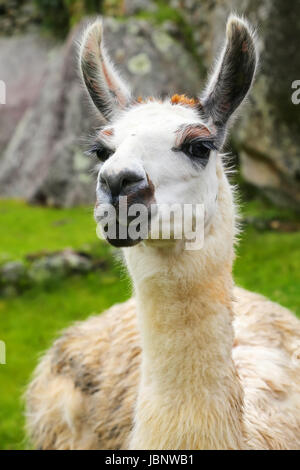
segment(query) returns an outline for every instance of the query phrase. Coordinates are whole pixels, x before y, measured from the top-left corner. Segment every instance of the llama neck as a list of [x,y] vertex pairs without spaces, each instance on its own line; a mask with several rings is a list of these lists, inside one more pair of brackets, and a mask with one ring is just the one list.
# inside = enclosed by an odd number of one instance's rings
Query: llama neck
[[138,310],[138,318],[142,343],[142,368],[134,428],[130,445],[132,449],[238,449],[243,447],[242,436],[242,414],[243,398],[241,386],[232,359],[233,332],[231,303],[232,293],[232,281],[231,270],[232,248],[228,250],[228,255],[215,264],[207,262],[207,252],[183,252],[178,256],[167,255],[148,247],[138,245],[126,257],[135,286]]

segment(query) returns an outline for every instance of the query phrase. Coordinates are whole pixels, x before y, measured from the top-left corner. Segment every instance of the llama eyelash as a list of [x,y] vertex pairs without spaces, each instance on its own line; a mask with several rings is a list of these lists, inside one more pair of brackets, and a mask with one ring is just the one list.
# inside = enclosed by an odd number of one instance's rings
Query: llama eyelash
[[94,155],[101,161],[103,162],[109,158],[113,153],[114,151],[111,149],[105,146],[100,142],[96,142],[84,153],[89,156]]
[[172,150],[178,152],[178,151],[182,152],[192,160],[193,164],[200,165],[203,169],[208,162],[211,149],[212,150],[217,150],[217,147],[212,139],[206,139],[196,138],[190,139],[187,137],[180,145],[179,147],[173,147]]
[[94,155],[97,150],[98,146],[95,144],[94,145],[93,144],[90,148],[83,153],[88,156]]
[[190,139],[187,137],[182,143],[180,146],[187,145],[197,144],[197,143],[201,144],[205,146],[211,150],[218,150],[214,141],[212,138],[194,138]]
[[190,145],[198,143],[203,145],[206,146],[212,150],[218,150],[218,149],[213,138],[201,138],[197,137],[192,139],[187,136],[177,147],[176,145],[171,149],[174,151],[181,151],[183,146],[188,145]]

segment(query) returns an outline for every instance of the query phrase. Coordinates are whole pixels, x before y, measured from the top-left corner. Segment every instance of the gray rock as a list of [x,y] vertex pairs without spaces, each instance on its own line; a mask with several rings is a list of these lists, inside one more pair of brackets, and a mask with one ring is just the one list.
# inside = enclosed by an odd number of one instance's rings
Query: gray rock
[[87,183],[83,184],[78,181],[83,170],[74,169],[74,160],[81,147],[80,137],[94,126],[87,110],[89,106],[77,78],[75,47],[72,36],[63,48],[54,49],[48,61],[46,78],[42,89],[34,105],[26,112],[18,126],[7,148],[0,166],[0,194],[9,197],[20,197],[32,201],[61,206],[69,206],[80,202],[84,203],[92,200],[93,191],[91,187],[92,177],[88,171],[83,171],[89,177]]
[[[295,208],[299,210],[300,198],[300,105],[293,105],[291,98],[293,90],[291,87],[294,80],[299,79],[300,59],[298,43],[297,39],[300,35],[300,2],[295,2],[292,9],[286,0],[263,1],[253,0],[228,0],[222,3],[211,1],[201,3],[201,7],[197,10],[198,0],[189,0],[185,9],[186,19],[200,32],[196,39],[199,48],[204,44],[204,62],[210,61],[213,54],[220,48],[224,35],[226,20],[232,10],[247,17],[254,26],[258,27],[260,58],[260,64],[256,80],[248,101],[240,112],[240,117],[233,129],[233,140],[241,158],[241,167],[244,178],[266,194],[276,204]],[[196,14],[202,10],[203,14]],[[201,22],[206,23],[202,27]],[[207,35],[205,40],[203,33]]]
[[[168,34],[163,27],[155,27],[146,20],[129,19],[119,23],[109,17],[105,21],[105,31],[106,45],[112,57],[122,74],[129,82],[136,96],[163,96],[176,93],[186,93],[193,96],[199,92],[200,83],[198,67],[193,58],[187,53],[182,45]],[[180,65],[185,62],[185,69]]]
[[0,104],[0,159],[2,152],[12,136],[18,123],[26,111],[35,101],[43,85],[47,66],[49,50],[53,47],[53,41],[47,40],[35,34],[28,34],[26,35],[11,37],[0,37],[0,80],[4,82],[6,90],[6,104]]
[[124,0],[123,2],[123,6],[124,14],[128,15],[129,16],[136,14],[142,11],[143,12],[147,11],[148,12],[155,13],[157,10],[157,4],[152,0]]
[[[28,277],[33,284],[43,284],[49,282],[54,276],[53,272],[49,268],[48,261],[44,259],[42,259],[33,262],[28,271]],[[64,273],[60,273],[62,278]]]
[[1,266],[0,271],[0,279],[2,284],[18,284],[24,277],[26,273],[26,269],[24,265],[20,260],[20,262],[16,261],[11,261]]
[[[300,105],[294,105],[291,98],[293,93],[292,84],[295,79],[299,79],[300,64],[299,45],[297,39],[300,35],[300,3],[296,2],[292,10],[285,0],[275,0],[271,3],[264,1],[264,7],[257,10],[260,15],[261,56],[259,73],[248,108],[242,115],[241,125],[236,136],[238,147],[241,153],[242,170],[245,179],[260,188],[276,204],[289,207],[293,207],[298,210],[300,206]],[[249,1],[249,9],[253,15],[255,6]]]
[[[92,170],[95,163],[88,160],[83,154],[82,140],[102,122],[92,108],[79,80],[77,69],[77,54],[75,42],[85,24],[77,26],[61,49],[55,49],[49,58],[46,78],[34,105],[26,111],[11,140],[0,163],[0,195],[7,197],[20,197],[31,201],[58,206],[70,206],[81,203],[92,203],[94,199],[94,176]],[[132,19],[121,22],[109,18],[105,20],[105,40],[108,49],[122,75],[129,80],[136,96],[164,96],[170,93],[186,93],[194,96],[199,90],[199,79],[198,68],[192,58],[179,43],[172,38],[161,28],[153,29],[152,25],[146,21]]]
[[67,267],[65,263],[64,258],[59,254],[44,257],[33,262],[29,269],[28,275],[31,280],[35,283],[44,283],[52,279],[52,278],[57,279],[64,278],[67,274]]
[[44,256],[32,262],[31,267],[30,265],[28,276],[35,283],[44,283],[52,279],[61,279],[73,273],[87,273],[93,269],[93,263],[88,257],[80,254],[69,249],[46,256]]
[[65,264],[71,272],[84,273],[91,271],[93,267],[92,261],[87,257],[78,254],[78,253],[70,251],[65,251],[63,254]]
[[180,8],[185,20],[192,29],[197,54],[204,69],[208,71],[213,59],[221,48],[223,42],[227,17],[233,11],[248,18],[252,24],[258,28],[260,56],[260,65],[256,81],[248,102],[240,111],[240,118],[234,126],[232,133],[234,142],[241,158],[241,167],[244,178],[266,194],[276,204],[299,209],[300,197],[300,105],[294,105],[291,99],[292,91],[292,82],[299,79],[300,62],[299,47],[300,25],[300,2],[294,2],[293,9],[286,0],[250,0],[227,0],[223,2],[191,0],[171,0],[170,5],[174,8]]

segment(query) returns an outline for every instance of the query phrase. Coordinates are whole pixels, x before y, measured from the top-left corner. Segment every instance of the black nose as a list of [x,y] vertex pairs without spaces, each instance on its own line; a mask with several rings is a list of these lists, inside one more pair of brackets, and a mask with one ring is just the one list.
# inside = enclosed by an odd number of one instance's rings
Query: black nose
[[133,171],[128,170],[124,170],[117,173],[105,173],[100,174],[100,182],[102,189],[110,191],[112,197],[114,197],[122,195],[126,195],[138,189],[144,182],[144,176]]

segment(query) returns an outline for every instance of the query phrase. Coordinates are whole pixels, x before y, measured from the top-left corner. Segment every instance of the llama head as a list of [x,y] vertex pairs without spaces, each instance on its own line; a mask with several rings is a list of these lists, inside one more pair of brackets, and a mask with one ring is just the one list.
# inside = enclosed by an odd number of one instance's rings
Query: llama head
[[[244,20],[231,16],[227,22],[226,39],[223,50],[205,90],[199,100],[176,95],[163,101],[150,98],[143,101],[132,97],[130,90],[116,72],[104,48],[102,22],[98,21],[87,28],[83,38],[80,51],[80,64],[82,77],[92,101],[105,120],[105,124],[99,129],[90,151],[96,153],[101,162],[97,180],[95,216],[106,232],[109,224],[115,224],[115,229],[105,235],[109,242],[117,246],[132,246],[145,238],[145,224],[148,230],[155,220],[161,220],[158,236],[161,240],[162,226],[170,221],[169,212],[166,220],[163,208],[186,204],[193,207],[188,213],[193,225],[197,216],[194,209],[200,203],[204,208],[204,226],[208,228],[215,216],[220,188],[220,175],[225,178],[219,153],[223,144],[230,119],[247,94],[254,76],[257,60],[257,56],[253,32]],[[137,217],[141,212],[135,210],[137,203],[145,207],[144,218]],[[122,202],[127,216],[125,223],[119,214]],[[134,237],[129,230],[130,226],[136,229]],[[115,212],[109,214],[108,207],[116,208]]]

